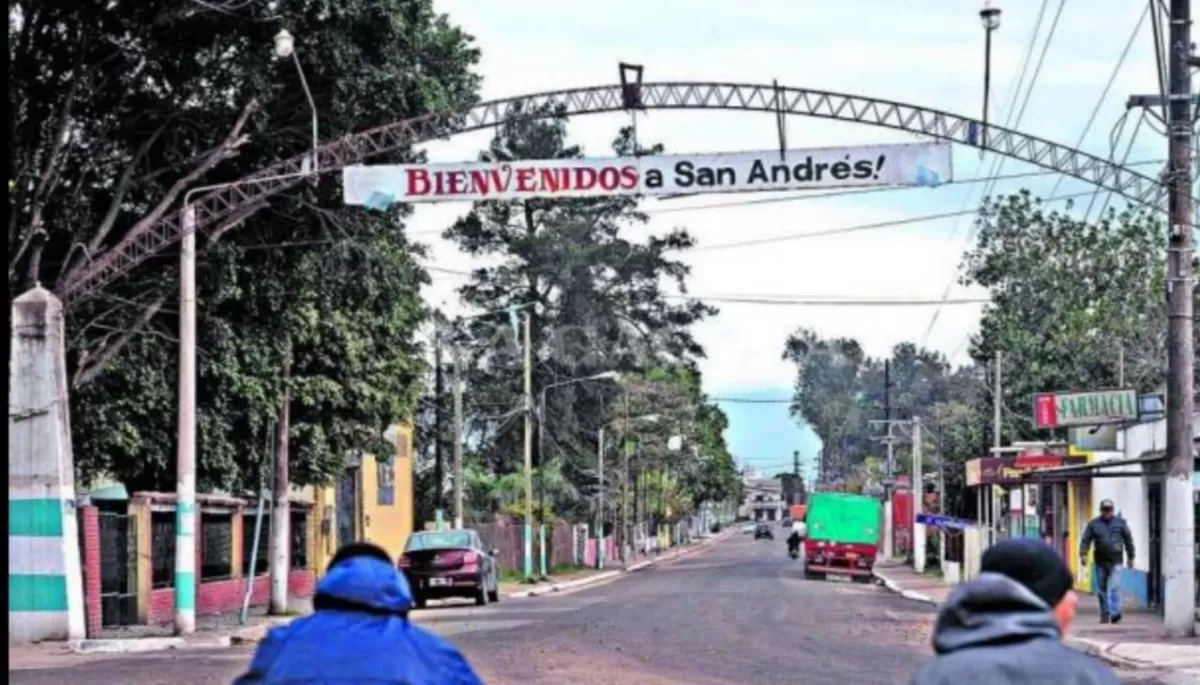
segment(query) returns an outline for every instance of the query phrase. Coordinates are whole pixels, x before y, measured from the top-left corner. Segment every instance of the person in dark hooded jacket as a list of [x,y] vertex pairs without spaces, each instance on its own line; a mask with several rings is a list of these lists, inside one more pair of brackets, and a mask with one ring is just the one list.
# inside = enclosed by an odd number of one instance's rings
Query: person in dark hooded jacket
[[1119,685],[1119,680],[1106,665],[1061,643],[1074,620],[1078,599],[1072,588],[1072,576],[1057,551],[1035,539],[1010,539],[989,548],[983,556],[980,575],[957,588],[942,606],[934,629],[933,644],[936,655],[916,671],[911,685]]
[[407,685],[483,685],[462,654],[451,644],[435,634],[412,624],[407,615],[414,603],[409,585],[385,551],[368,543],[351,543],[338,550],[316,589],[313,601],[314,613],[271,630],[259,646],[246,673],[234,681],[234,685],[266,685],[368,683]]

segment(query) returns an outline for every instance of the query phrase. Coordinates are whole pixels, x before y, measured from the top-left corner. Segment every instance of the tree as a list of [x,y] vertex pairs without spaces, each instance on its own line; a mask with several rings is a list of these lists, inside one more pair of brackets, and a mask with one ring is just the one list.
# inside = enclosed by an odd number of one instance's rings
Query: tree
[[[872,432],[869,421],[885,419],[885,399],[892,419],[909,419],[918,415],[928,423],[955,407],[971,406],[982,384],[974,366],[953,370],[943,355],[905,341],[894,346],[888,359],[889,367],[885,373],[885,360],[866,357],[857,341],[845,338],[829,340],[808,329],[800,329],[790,337],[785,347],[784,357],[797,365],[797,377],[795,395],[791,410],[795,417],[804,421],[820,436],[824,444],[826,467],[831,473],[864,481],[877,480],[886,448],[877,438],[884,435],[883,428]],[[907,473],[912,449],[901,441],[894,449],[894,473]],[[953,458],[963,458],[970,452],[955,443]],[[951,448],[950,443],[939,443],[937,447]],[[934,445],[925,444],[927,455]]]
[[[530,316],[534,353],[534,391],[556,382],[608,371],[637,372],[665,360],[689,360],[704,354],[688,327],[716,311],[696,301],[673,302],[664,295],[664,281],[672,281],[685,292],[688,267],[670,256],[693,245],[691,237],[682,229],[641,242],[627,237],[630,227],[646,223],[633,197],[480,202],[445,233],[470,255],[487,258],[493,265],[476,270],[460,292],[465,302],[485,312],[519,307]],[[601,383],[563,385],[549,392],[542,430],[547,454],[534,454],[537,465],[563,458],[561,469],[568,482],[586,482],[596,454],[597,417],[605,416],[616,395]],[[498,316],[474,319],[459,342],[469,355],[468,414],[486,414],[517,401],[522,391],[521,354],[509,322]],[[486,161],[579,158],[583,151],[568,142],[564,112],[542,110],[503,123],[481,158]],[[519,431],[508,431],[481,447],[478,457],[483,468],[501,474],[517,470],[521,448]],[[662,148],[639,149],[631,128],[621,129],[612,147],[617,155],[654,154]]]
[[[469,71],[479,58],[470,38],[433,11],[430,0],[350,0],[333,5],[305,2],[218,7],[199,2],[73,3],[52,0],[10,7],[10,176],[17,190],[10,198],[10,286],[60,285],[113,246],[177,207],[186,188],[231,181],[309,147],[309,107],[292,64],[268,61],[271,37],[282,23],[298,36],[299,52],[326,139],[428,111],[465,106],[474,101],[479,79]],[[269,426],[290,396],[293,479],[308,483],[336,474],[347,451],[360,448],[383,454],[382,427],[411,413],[421,369],[413,332],[423,315],[416,293],[425,276],[403,234],[403,208],[384,214],[338,208],[336,185],[326,181],[275,202],[232,232],[233,221],[198,240],[200,488],[254,486]],[[106,470],[133,488],[165,488],[173,480],[176,319],[167,304],[177,290],[174,261],[157,259],[70,310],[73,434],[82,477]],[[406,150],[379,162],[412,160]]]
[[989,366],[998,350],[1003,353],[1003,421],[1006,440],[1043,438],[1032,424],[1032,396],[1036,392],[1111,388],[1123,384],[1143,392],[1161,391],[1165,378],[1164,244],[1161,223],[1148,213],[1131,210],[1119,213],[1112,210],[1093,224],[1075,219],[1068,214],[1048,211],[1026,191],[986,203],[977,220],[978,239],[963,261],[961,282],[986,288],[992,298],[983,315],[980,332],[972,340],[971,355],[981,366]]

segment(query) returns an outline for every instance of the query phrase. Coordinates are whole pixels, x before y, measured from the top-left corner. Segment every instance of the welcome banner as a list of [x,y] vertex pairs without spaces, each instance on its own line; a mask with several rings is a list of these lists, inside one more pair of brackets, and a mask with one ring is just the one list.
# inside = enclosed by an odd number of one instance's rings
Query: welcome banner
[[935,186],[952,180],[951,152],[949,143],[920,143],[912,144],[767,151],[649,156],[637,158],[595,158],[399,165],[358,165],[345,167],[343,177],[345,204],[382,208],[394,203],[571,198],[619,195],[665,196],[690,194],[878,186]]

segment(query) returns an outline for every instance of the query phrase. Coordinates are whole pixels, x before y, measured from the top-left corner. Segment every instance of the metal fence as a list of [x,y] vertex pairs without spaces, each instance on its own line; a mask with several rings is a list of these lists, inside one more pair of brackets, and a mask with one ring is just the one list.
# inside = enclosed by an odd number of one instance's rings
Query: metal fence
[[123,514],[102,511],[99,515],[100,550],[101,622],[103,626],[131,625],[137,622],[137,577],[137,552],[136,548],[137,532],[136,518]]

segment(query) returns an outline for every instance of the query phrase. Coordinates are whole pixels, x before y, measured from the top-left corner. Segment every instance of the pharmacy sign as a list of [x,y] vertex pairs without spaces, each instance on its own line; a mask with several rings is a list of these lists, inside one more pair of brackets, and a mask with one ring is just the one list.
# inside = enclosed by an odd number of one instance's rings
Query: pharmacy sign
[[1036,428],[1047,429],[1074,426],[1090,426],[1134,420],[1138,419],[1138,402],[1136,390],[1131,389],[1112,389],[1086,392],[1039,393],[1034,396],[1033,409]]

